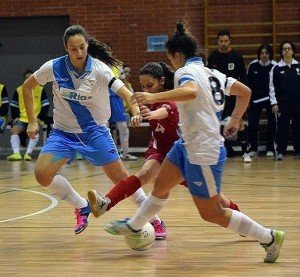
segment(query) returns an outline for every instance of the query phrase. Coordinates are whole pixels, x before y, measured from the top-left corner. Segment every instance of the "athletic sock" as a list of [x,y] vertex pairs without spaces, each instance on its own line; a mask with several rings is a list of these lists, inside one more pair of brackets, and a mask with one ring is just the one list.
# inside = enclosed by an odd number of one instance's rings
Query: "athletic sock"
[[146,223],[150,221],[166,204],[168,200],[169,199],[161,199],[154,196],[153,196],[151,192],[148,196],[148,198],[144,200],[141,206],[136,212],[132,219],[128,221],[128,223],[133,230],[141,230]]
[[36,135],[35,139],[30,139],[28,145],[26,152],[26,154],[31,154],[36,146],[39,140],[39,134],[36,134]]
[[139,178],[138,178],[134,175],[132,175],[125,179],[123,179],[116,184],[106,195],[111,201],[112,202],[108,205],[107,210],[108,211],[113,207],[119,202],[135,193],[140,187],[141,189],[141,183]]
[[10,140],[14,155],[15,154],[17,153],[18,155],[20,152],[20,140],[19,135],[11,135],[11,136]]
[[232,212],[230,220],[227,228],[237,233],[247,237],[251,237],[257,240],[262,244],[267,244],[271,242],[272,240],[271,230],[262,226],[244,214],[238,211],[232,210]]
[[76,208],[83,208],[87,206],[88,204],[87,200],[82,197],[74,190],[69,181],[62,176],[60,175],[56,175],[51,183],[46,187],[45,187],[47,191],[51,192],[51,194],[61,200],[64,200]]

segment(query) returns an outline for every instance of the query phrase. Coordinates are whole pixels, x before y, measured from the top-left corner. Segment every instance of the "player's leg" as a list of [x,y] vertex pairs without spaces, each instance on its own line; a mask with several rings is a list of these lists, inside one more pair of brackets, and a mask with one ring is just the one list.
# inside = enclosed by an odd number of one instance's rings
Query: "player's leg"
[[11,131],[11,136],[10,141],[13,152],[13,154],[8,156],[7,157],[6,159],[10,161],[17,161],[22,160],[22,157],[20,153],[20,141],[19,134],[21,134],[26,128],[26,124],[20,121],[16,121],[15,123],[14,121]]
[[103,212],[107,211],[114,207],[117,203],[130,196],[142,186],[146,184],[152,183],[157,175],[159,169],[161,164],[158,160],[147,160],[139,171],[133,175],[126,178],[122,178],[121,181],[117,182],[113,188],[105,195],[109,200],[110,202],[107,207]]
[[72,139],[73,136],[68,136],[63,132],[56,130],[52,130],[52,131],[37,160],[35,167],[35,176],[38,182],[48,191],[60,200],[64,200],[74,207],[77,221],[75,228],[75,233],[79,234],[87,227],[90,210],[87,200],[79,195],[73,188],[68,180],[61,175],[57,174],[58,170],[68,161],[74,159],[76,148],[76,143],[81,144],[80,142],[74,142]]
[[130,235],[131,233],[137,232],[142,229],[145,224],[166,205],[170,190],[179,183],[182,179],[181,171],[178,167],[167,158],[166,158],[162,164],[157,177],[154,184],[154,188],[147,198],[139,208],[136,212],[132,219],[126,221],[122,220],[112,222],[104,229],[109,233],[118,235],[122,234],[126,234]]
[[123,122],[116,122],[117,128],[118,128],[120,141],[122,151],[121,158],[121,159],[125,161],[136,161],[137,159],[137,157],[129,153],[129,129],[126,121],[121,121]]
[[28,144],[26,152],[23,157],[23,159],[27,161],[31,161],[32,159],[31,155],[39,140],[39,135],[38,133],[34,139],[30,138]]
[[[141,190],[141,186],[147,184],[152,183],[157,175],[161,164],[160,160],[152,159],[148,159],[143,165],[141,169],[133,175],[126,178],[122,178],[105,196],[103,196],[95,190],[89,190],[88,195],[89,200],[92,212],[95,217],[98,217],[108,211],[113,207],[119,202],[135,193],[136,198],[134,200],[139,207],[146,198],[145,194]],[[166,227],[161,219],[156,215],[152,218],[151,223],[155,230],[156,239],[165,239],[167,234]],[[111,171],[106,168],[105,171],[109,176]],[[112,171],[116,171],[115,169]]]

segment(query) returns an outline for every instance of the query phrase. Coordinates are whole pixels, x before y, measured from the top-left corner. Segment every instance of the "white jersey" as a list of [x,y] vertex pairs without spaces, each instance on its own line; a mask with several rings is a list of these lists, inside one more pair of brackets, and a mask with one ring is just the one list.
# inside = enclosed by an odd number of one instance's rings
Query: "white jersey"
[[193,164],[204,165],[208,165],[217,164],[220,151],[220,146],[224,140],[220,133],[220,116],[224,107],[225,99],[225,94],[229,95],[230,88],[237,79],[232,78],[228,78],[221,72],[204,67],[201,58],[192,58],[187,61],[184,67],[177,70],[175,74],[175,87],[183,86],[187,82],[194,82],[199,86],[200,90],[196,98],[190,101],[185,101],[177,102],[180,118],[179,122],[180,132],[186,149],[189,162]]
[[54,128],[71,133],[79,133],[88,132],[89,129],[99,125],[105,125],[110,117],[111,112],[108,88],[110,85],[112,90],[116,92],[124,85],[122,81],[114,78],[114,74],[108,66],[99,60],[88,56],[85,71],[80,75],[76,72],[67,55],[49,61],[40,67],[34,74],[35,79],[42,85],[52,81],[53,85],[53,95],[54,109],[53,114],[54,124]]

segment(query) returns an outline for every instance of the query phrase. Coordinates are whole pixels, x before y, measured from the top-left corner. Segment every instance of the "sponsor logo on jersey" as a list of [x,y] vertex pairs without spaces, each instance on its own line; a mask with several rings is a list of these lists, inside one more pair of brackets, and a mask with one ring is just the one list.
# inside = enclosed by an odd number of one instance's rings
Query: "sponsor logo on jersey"
[[79,100],[83,101],[92,99],[92,97],[91,95],[87,95],[81,94],[72,89],[60,88],[59,91],[60,96],[63,98],[71,100]]

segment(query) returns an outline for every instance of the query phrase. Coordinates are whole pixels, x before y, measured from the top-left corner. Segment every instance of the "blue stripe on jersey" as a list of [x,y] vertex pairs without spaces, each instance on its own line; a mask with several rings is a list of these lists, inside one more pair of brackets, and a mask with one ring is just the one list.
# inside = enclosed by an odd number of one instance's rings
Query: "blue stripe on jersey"
[[[81,128],[83,132],[86,132],[89,128],[97,125],[97,124],[91,115],[91,114],[87,107],[79,103],[81,102],[65,99],[68,103],[69,104],[71,109],[76,117],[77,121]],[[60,87],[71,89],[75,89],[72,79],[68,71],[66,62],[67,56],[65,56],[60,58],[53,60],[53,73],[55,77],[56,82],[58,83]]]
[[75,89],[72,79],[67,69],[66,62],[67,56],[65,56],[53,60],[53,72],[55,79],[59,86],[60,87],[71,89]]
[[69,104],[71,108],[71,109],[76,117],[77,121],[81,128],[83,132],[89,131],[88,130],[92,127],[97,126],[97,124],[95,120],[93,118],[90,112],[87,107],[80,104],[79,102],[70,100],[66,100]]
[[68,70],[72,71],[76,78],[81,79],[82,79],[92,71],[92,59],[88,54],[87,58],[87,62],[84,71],[80,73],[78,73],[76,69],[72,64],[68,56],[66,56],[66,65]]
[[185,82],[191,81],[195,81],[192,77],[188,76],[184,76],[178,80],[178,84],[180,87],[182,83],[183,84]]

